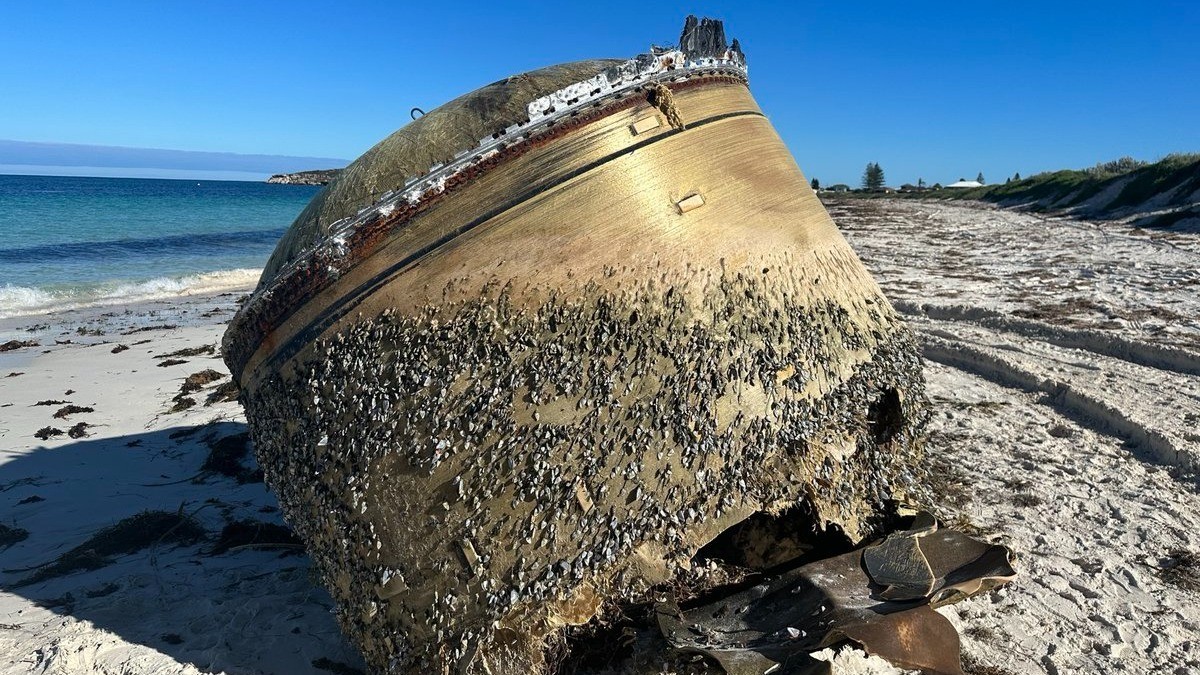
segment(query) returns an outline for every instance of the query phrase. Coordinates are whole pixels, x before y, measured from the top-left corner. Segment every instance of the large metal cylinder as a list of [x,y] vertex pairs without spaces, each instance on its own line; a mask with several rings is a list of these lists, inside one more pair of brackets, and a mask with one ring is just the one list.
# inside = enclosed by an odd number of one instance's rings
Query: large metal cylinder
[[[723,531],[755,514],[804,505],[817,526],[837,525],[855,539],[870,533],[886,502],[902,493],[917,455],[923,400],[919,361],[912,339],[830,219],[746,86],[744,62],[736,47],[713,53],[659,53],[628,62],[584,62],[517,76],[451,102],[395,133],[345,171],[298,220],[226,337],[226,358],[239,381],[260,464],[335,599],[343,628],[379,672],[532,672],[542,665],[542,646],[565,626],[588,622],[610,598],[634,600],[688,572],[695,552]],[[442,162],[424,176],[415,165]]]

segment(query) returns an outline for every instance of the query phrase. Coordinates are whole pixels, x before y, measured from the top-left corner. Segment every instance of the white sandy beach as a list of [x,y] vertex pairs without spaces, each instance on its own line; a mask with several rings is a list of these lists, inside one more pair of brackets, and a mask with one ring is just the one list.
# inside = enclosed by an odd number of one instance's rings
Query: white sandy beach
[[[996,592],[941,610],[959,626],[970,673],[1200,673],[1200,570],[1169,570],[1181,551],[1200,552],[1200,502],[1195,475],[1200,452],[1200,239],[1130,232],[1121,225],[1059,220],[976,206],[921,202],[847,201],[832,205],[830,212],[898,308],[908,316],[930,359],[926,373],[934,412],[929,445],[933,504],[944,519],[1017,550],[1021,577]],[[287,543],[245,539],[215,555],[223,528],[235,520],[282,524],[274,499],[254,477],[252,456],[231,476],[201,469],[214,443],[247,431],[237,402],[205,402],[229,378],[219,356],[219,338],[241,292],[0,320],[0,342],[25,339],[39,344],[0,352],[0,524],[28,534],[0,551],[0,673],[353,673],[363,666],[336,626],[328,597],[312,580],[307,557]],[[175,542],[176,530],[130,552],[85,558],[92,567],[23,586],[21,582],[105,528],[146,510],[193,515],[205,537],[191,543]],[[196,405],[171,413],[185,378],[209,369],[224,375],[189,394]],[[163,355],[208,345],[213,353],[169,357]],[[854,663],[838,672],[888,672]],[[65,432],[42,440],[34,435],[48,426]],[[94,410],[53,416],[69,404]]]
[[[180,412],[169,412],[186,376],[209,369],[227,373],[218,352],[174,359],[185,362],[160,368],[167,359],[156,356],[194,347],[216,346],[242,292],[0,321],[0,339],[33,340],[40,346],[0,353],[0,429],[0,523],[28,531],[28,538],[0,551],[0,673],[352,673],[362,664],[341,635],[330,611],[332,603],[310,576],[308,558],[291,546],[248,546],[218,555],[210,554],[227,522],[246,520],[282,524],[274,500],[261,483],[201,471],[212,443],[247,431],[237,401],[205,405],[206,398],[228,379],[227,375],[191,395],[198,404]],[[15,589],[34,566],[50,562],[104,528],[146,510],[192,514],[206,531],[207,539],[185,547],[157,541],[133,553],[111,556],[112,564]],[[65,434],[40,441],[34,433],[47,426],[67,431],[81,421],[89,425],[79,440]],[[95,411],[53,417],[67,402]]]
[[1195,236],[1131,231],[1121,223],[1094,223],[1026,214],[979,205],[891,201],[847,201],[831,205],[830,212],[894,304],[906,314],[925,349],[929,395],[935,405],[928,454],[937,481],[933,498],[940,515],[1006,543],[1018,552],[1021,577],[994,593],[941,610],[959,624],[967,660],[1016,673],[1200,673],[1200,570],[1163,572],[1178,561],[1177,551],[1200,552],[1200,505],[1195,470],[1200,453],[1200,241]]

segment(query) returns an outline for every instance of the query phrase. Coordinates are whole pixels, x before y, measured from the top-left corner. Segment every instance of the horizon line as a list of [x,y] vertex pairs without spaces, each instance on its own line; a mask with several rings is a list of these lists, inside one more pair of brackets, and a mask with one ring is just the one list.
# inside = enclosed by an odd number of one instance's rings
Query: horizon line
[[345,167],[351,161],[340,158],[171,149],[0,139],[0,166],[6,167],[10,173],[16,171],[23,173],[50,170],[52,175],[64,173],[68,169],[77,169],[67,175],[78,174],[80,170],[101,170],[101,177],[111,176],[115,173],[130,172],[143,176],[147,171],[209,173],[235,173],[244,176],[264,176],[302,171]]
[[[0,164],[0,176],[10,176],[60,178],[135,179],[154,180],[201,181],[249,182],[264,183],[274,173],[250,172],[230,170],[172,169],[152,167],[105,167],[83,166],[41,165],[14,165]],[[276,173],[297,173],[292,171]]]

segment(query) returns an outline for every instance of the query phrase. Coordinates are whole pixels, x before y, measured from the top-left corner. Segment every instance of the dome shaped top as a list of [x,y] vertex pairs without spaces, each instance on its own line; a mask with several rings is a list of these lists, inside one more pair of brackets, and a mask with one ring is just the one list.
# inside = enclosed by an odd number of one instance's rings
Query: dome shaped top
[[346,167],[330,184],[317,194],[280,240],[261,277],[259,288],[269,285],[286,265],[297,258],[306,249],[328,236],[333,224],[372,204],[383,194],[403,187],[406,182],[428,172],[433,165],[450,162],[456,153],[476,147],[480,139],[523,121],[528,117],[528,104],[574,83],[587,80],[619,64],[622,60],[587,60],[553,66],[513,76],[488,85],[444,104],[397,130]]

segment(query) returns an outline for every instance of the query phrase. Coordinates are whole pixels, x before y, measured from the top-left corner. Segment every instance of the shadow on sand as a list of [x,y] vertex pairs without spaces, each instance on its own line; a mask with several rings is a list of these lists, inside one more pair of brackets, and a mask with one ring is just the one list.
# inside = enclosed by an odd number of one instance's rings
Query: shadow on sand
[[[0,624],[0,640],[14,661],[38,672],[193,672],[268,673],[360,673],[363,663],[338,630],[327,594],[314,583],[309,558],[294,545],[255,542],[255,536],[217,545],[229,523],[282,525],[277,503],[258,478],[251,453],[241,460],[243,472],[212,472],[211,447],[237,448],[246,429],[243,423],[221,422],[111,438],[49,444],[0,465],[0,523],[10,535],[8,544],[0,543]],[[189,522],[190,536],[180,536],[180,529],[154,530],[172,519]]]

